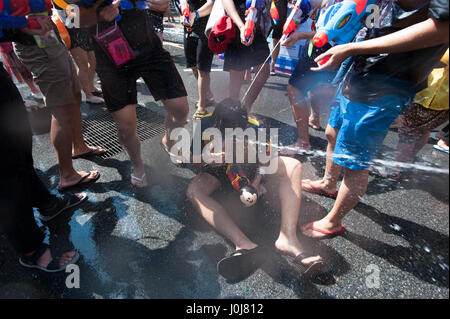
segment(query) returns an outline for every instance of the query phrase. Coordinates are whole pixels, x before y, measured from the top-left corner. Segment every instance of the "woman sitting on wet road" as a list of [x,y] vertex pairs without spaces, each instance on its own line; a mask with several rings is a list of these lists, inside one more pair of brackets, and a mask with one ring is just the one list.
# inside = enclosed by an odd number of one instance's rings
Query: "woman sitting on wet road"
[[[233,184],[235,179],[230,182],[230,165],[236,165],[246,172],[251,185],[260,194],[261,183],[264,179],[265,186],[275,194],[278,193],[281,204],[281,214],[282,218],[280,232],[275,244],[276,249],[285,260],[298,272],[305,275],[313,275],[321,272],[325,264],[320,256],[314,256],[307,253],[297,237],[297,227],[301,203],[301,182],[302,170],[301,163],[297,160],[292,158],[275,156],[263,164],[261,157],[253,163],[249,160],[249,150],[251,143],[246,143],[245,159],[246,163],[242,164],[230,163],[222,163],[226,156],[225,151],[214,154],[214,148],[211,149],[211,156],[219,159],[220,163],[205,164],[201,163],[196,165],[201,171],[191,182],[187,191],[187,196],[195,208],[206,221],[235,245],[235,252],[220,261],[218,265],[218,272],[229,280],[234,281],[242,280],[255,270],[263,261],[268,250],[255,243],[245,235],[230,216],[226,208],[211,196],[217,191],[229,188]],[[220,130],[221,136],[225,136],[225,129],[259,129],[262,125],[256,120],[247,116],[246,110],[237,103],[228,99],[221,102],[216,108],[213,114],[209,114],[200,120],[202,133],[196,136],[203,136],[207,128],[215,128]],[[210,143],[204,148],[204,141],[202,137],[202,149],[208,149],[214,143]],[[276,167],[272,170],[268,169],[274,162]]]

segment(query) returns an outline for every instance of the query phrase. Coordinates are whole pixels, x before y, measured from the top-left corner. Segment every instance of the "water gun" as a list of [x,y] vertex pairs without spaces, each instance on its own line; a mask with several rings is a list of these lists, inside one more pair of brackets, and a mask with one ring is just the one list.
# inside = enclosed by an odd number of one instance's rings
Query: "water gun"
[[297,26],[305,22],[309,18],[309,14],[311,10],[311,4],[309,0],[296,0],[296,2],[292,9],[283,29],[283,36],[286,40],[291,34],[297,30]]
[[52,5],[51,0],[0,0],[0,37],[4,36],[3,35],[1,30],[4,28],[19,28],[40,29],[41,27],[37,20],[31,17],[27,17],[28,15],[42,13],[51,11]]
[[184,22],[188,24],[189,24],[190,16],[190,8],[188,3],[187,0],[180,0],[180,9],[181,13],[184,17]]
[[238,190],[240,193],[240,199],[243,204],[248,207],[255,205],[257,201],[258,197],[256,189],[251,185],[251,182],[247,175],[245,171],[239,167],[234,166],[231,164],[229,164],[226,170],[226,173],[234,189]]
[[270,13],[271,17],[274,22],[275,26],[278,22],[279,20],[279,15],[278,10],[275,4],[274,0],[272,0],[270,11]]
[[253,33],[254,31],[255,25],[257,21],[257,17],[258,11],[262,10],[263,8],[263,1],[261,0],[247,0],[246,3],[246,7],[247,9],[245,13],[246,17],[245,22],[245,26],[244,35],[246,40],[248,41]]
[[317,47],[321,47],[332,40],[337,44],[343,44],[352,41],[356,35],[364,25],[365,19],[368,15],[367,6],[376,3],[376,0],[345,0],[329,7],[327,11],[319,17],[317,24],[317,32],[313,38],[312,42]]

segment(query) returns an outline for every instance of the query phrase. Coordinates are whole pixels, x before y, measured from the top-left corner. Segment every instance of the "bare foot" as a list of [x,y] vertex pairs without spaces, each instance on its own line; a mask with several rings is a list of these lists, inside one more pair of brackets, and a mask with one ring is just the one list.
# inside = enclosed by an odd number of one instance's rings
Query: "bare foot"
[[141,168],[137,168],[133,169],[133,173],[131,175],[131,184],[139,188],[144,188],[148,186],[148,183],[146,177],[145,171],[143,167]]
[[[316,239],[320,239],[329,237],[338,233],[342,232],[343,228],[342,223],[334,224],[325,219],[321,219],[310,224],[304,225],[301,228],[303,234],[308,237]],[[310,228],[311,224],[316,230]]]
[[83,171],[79,172],[74,171],[74,174],[70,175],[71,176],[60,177],[60,183],[59,187],[62,189],[70,187],[80,183],[80,185],[94,181],[99,178],[99,172],[97,171],[93,171],[87,172]]
[[101,155],[107,152],[106,151],[106,150],[101,147],[97,146],[89,146],[86,144],[83,146],[72,150],[72,157],[77,157],[81,156],[85,154],[97,155]]
[[[44,253],[36,262],[37,265],[42,267],[45,268],[50,264],[53,259],[51,255],[50,249],[47,249]],[[73,252],[65,252],[59,259],[59,265],[62,266],[69,264],[73,259],[76,255],[76,253],[72,251]]]
[[279,154],[283,156],[293,156],[298,154],[302,152],[300,151],[310,151],[311,148],[309,143],[308,143],[301,141],[298,140],[297,142],[288,146],[284,147],[284,146],[280,149]]
[[[280,236],[275,243],[275,247],[280,251],[286,253],[287,253],[295,257],[304,252],[305,252],[305,250],[297,239],[293,239],[289,240],[284,236],[280,234]],[[322,260],[322,256],[316,255],[318,256],[312,256],[301,260],[301,262],[305,265],[309,265],[314,262],[317,261]]]
[[317,193],[318,191],[322,191],[322,192],[331,196],[334,197],[333,195],[336,194],[337,190],[337,185],[333,183],[331,183],[327,180],[326,179],[316,180],[305,179],[303,180],[302,181],[302,190],[313,193]]
[[310,117],[309,119],[309,123],[308,123],[310,127],[316,130],[319,130],[320,128],[320,120],[317,118]]

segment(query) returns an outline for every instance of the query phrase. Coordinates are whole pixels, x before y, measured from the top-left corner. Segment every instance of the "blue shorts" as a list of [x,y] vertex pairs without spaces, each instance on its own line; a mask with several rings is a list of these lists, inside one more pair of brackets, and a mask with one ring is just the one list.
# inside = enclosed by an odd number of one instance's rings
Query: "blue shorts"
[[410,98],[399,97],[395,95],[387,95],[369,104],[352,101],[345,97],[338,91],[339,94],[335,96],[335,101],[339,101],[339,106],[335,106],[332,111],[329,122],[330,126],[339,130],[334,151],[333,161],[339,165],[354,170],[363,170],[368,168],[378,152],[392,122],[400,115],[411,100]]

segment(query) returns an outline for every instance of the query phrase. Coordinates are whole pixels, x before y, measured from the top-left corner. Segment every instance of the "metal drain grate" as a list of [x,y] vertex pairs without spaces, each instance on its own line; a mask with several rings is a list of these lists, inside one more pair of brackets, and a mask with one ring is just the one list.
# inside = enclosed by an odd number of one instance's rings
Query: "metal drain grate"
[[[118,154],[124,150],[118,140],[117,131],[114,120],[108,112],[104,111],[100,111],[91,114],[85,119],[83,119],[82,125],[84,138],[88,145],[94,145],[103,147],[107,152],[100,157],[102,158],[107,158]],[[136,106],[137,121],[137,130],[140,140],[143,141],[164,133],[164,117],[157,113],[141,106]]]

